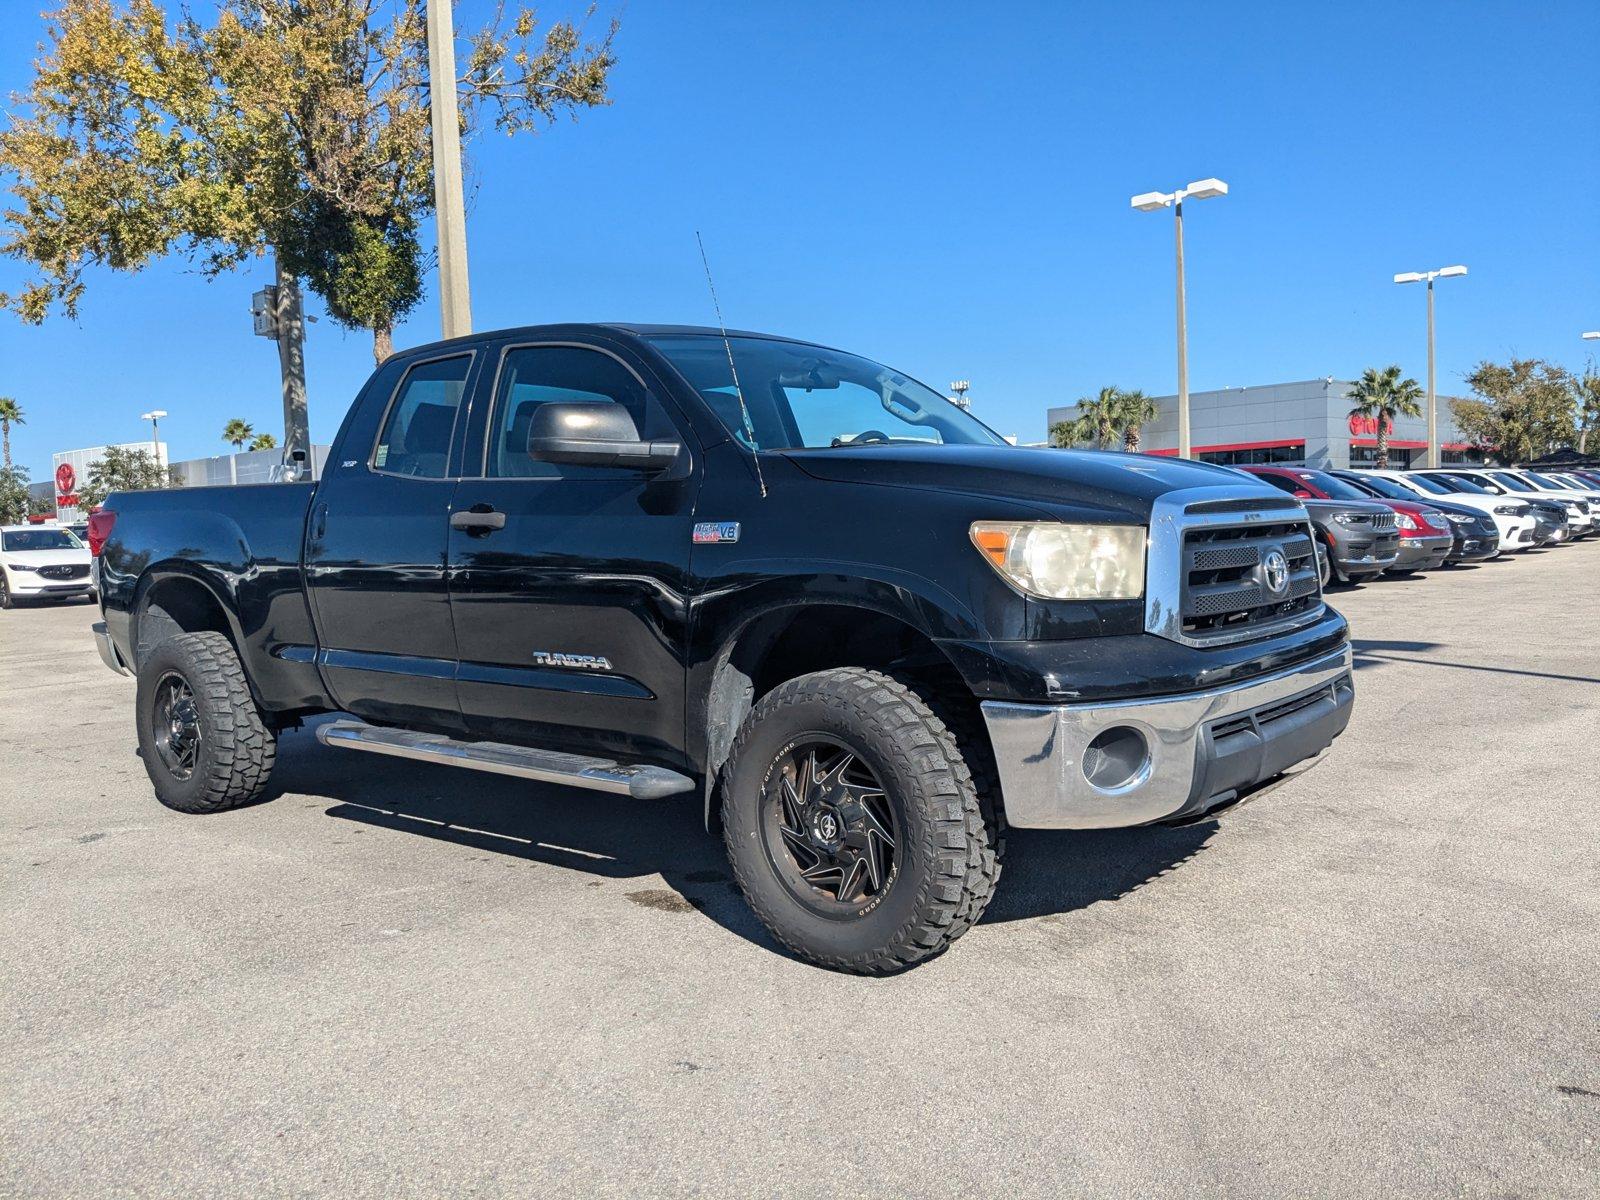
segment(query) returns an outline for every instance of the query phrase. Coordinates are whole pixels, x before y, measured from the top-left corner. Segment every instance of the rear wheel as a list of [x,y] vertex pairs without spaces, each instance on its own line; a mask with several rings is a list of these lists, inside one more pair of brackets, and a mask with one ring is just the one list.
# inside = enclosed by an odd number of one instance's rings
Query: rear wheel
[[264,791],[275,759],[276,739],[255,705],[238,658],[227,638],[216,632],[185,633],[162,640],[139,667],[136,700],[140,752],[160,802],[184,813],[207,813],[233,808],[258,799]]
[[849,667],[804,676],[781,685],[759,701],[741,727],[721,781],[725,841],[735,876],[753,910],[777,939],[799,956],[834,969],[873,974],[896,972],[942,952],[983,914],[998,874],[996,832],[983,813],[970,770],[951,731],[909,686],[875,671]]

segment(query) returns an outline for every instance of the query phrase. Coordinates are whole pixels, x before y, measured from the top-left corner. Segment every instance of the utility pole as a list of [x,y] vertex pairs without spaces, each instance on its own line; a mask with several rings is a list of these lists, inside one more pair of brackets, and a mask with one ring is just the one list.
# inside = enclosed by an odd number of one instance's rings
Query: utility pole
[[434,182],[443,337],[450,338],[469,334],[472,327],[470,305],[454,45],[452,0],[427,0],[427,27]]
[[971,407],[967,395],[970,388],[970,381],[964,380],[953,381],[950,385],[951,390],[955,393],[951,398],[952,402],[965,411]]
[[1183,202],[1185,198],[1205,199],[1228,195],[1228,185],[1219,179],[1209,178],[1194,182],[1171,193],[1154,192],[1137,195],[1131,198],[1131,207],[1139,211],[1155,211],[1165,207],[1173,207],[1175,219],[1177,350],[1178,457],[1191,457],[1191,443],[1187,367],[1186,303],[1183,232]]
[[1434,279],[1466,276],[1469,270],[1463,265],[1455,265],[1431,271],[1399,273],[1393,276],[1393,281],[1398,284],[1426,281],[1427,287],[1427,412],[1428,446],[1425,466],[1436,469],[1443,464],[1438,436],[1435,361]]
[[[152,427],[152,456],[158,468],[163,466],[160,450],[159,431],[159,419],[166,417],[168,413],[164,410],[156,409],[141,415],[141,420],[150,420]],[[162,486],[166,486],[164,481]]]
[[304,321],[298,280],[284,269],[281,256],[275,256],[276,284],[273,297],[274,329],[279,353],[284,426],[283,462],[293,463],[295,450],[302,451],[307,461],[311,460],[304,355]]
[[1192,446],[1187,366],[1186,298],[1183,239],[1183,190],[1176,192],[1174,206],[1175,224],[1176,273],[1177,378],[1178,430],[1178,457],[1190,458]]

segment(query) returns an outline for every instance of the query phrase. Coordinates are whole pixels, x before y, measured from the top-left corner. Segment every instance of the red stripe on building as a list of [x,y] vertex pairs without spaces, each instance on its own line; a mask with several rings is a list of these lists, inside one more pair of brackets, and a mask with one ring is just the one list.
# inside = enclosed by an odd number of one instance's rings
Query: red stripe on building
[[[1407,449],[1427,449],[1427,441],[1407,440],[1398,440],[1390,438],[1388,442],[1388,448]],[[1377,443],[1375,438],[1363,438],[1351,437],[1349,444],[1353,446],[1375,448]],[[1441,450],[1463,451],[1475,448],[1467,443],[1441,443]]]
[[[1193,446],[1191,450],[1192,454],[1211,452],[1225,452],[1260,449],[1299,447],[1305,447],[1305,439],[1278,440]],[[1148,451],[1151,455],[1172,457],[1178,455],[1175,448]]]

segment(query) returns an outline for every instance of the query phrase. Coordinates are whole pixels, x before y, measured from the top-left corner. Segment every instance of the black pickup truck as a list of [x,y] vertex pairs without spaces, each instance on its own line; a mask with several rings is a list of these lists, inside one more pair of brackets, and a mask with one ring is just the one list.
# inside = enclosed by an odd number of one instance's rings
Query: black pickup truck
[[378,368],[349,410],[319,482],[115,494],[90,524],[104,619],[95,632],[107,666],[136,674],[138,743],[159,800],[185,813],[229,809],[265,794],[279,732],[315,715],[323,744],[659,800],[684,793],[702,802],[750,905],[784,946],[821,965],[867,973],[894,972],[940,952],[981,917],[999,877],[1004,828],[1093,828],[1191,821],[1326,748],[1347,726],[1354,696],[1346,621],[1323,604],[1308,514],[1294,498],[1224,468],[1136,455],[1014,448],[947,399],[898,372],[854,355],[786,338],[685,327],[571,324],[486,333],[405,351]]

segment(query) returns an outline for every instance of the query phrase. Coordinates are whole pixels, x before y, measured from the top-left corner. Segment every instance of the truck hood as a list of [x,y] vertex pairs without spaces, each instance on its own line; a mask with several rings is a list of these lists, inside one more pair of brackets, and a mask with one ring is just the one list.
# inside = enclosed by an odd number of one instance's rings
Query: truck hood
[[1185,460],[1112,452],[959,445],[876,445],[786,451],[785,457],[810,476],[822,480],[958,492],[1097,509],[1145,521],[1155,500],[1169,491],[1224,485],[1236,489],[1241,497],[1284,498],[1281,491],[1233,469]]

